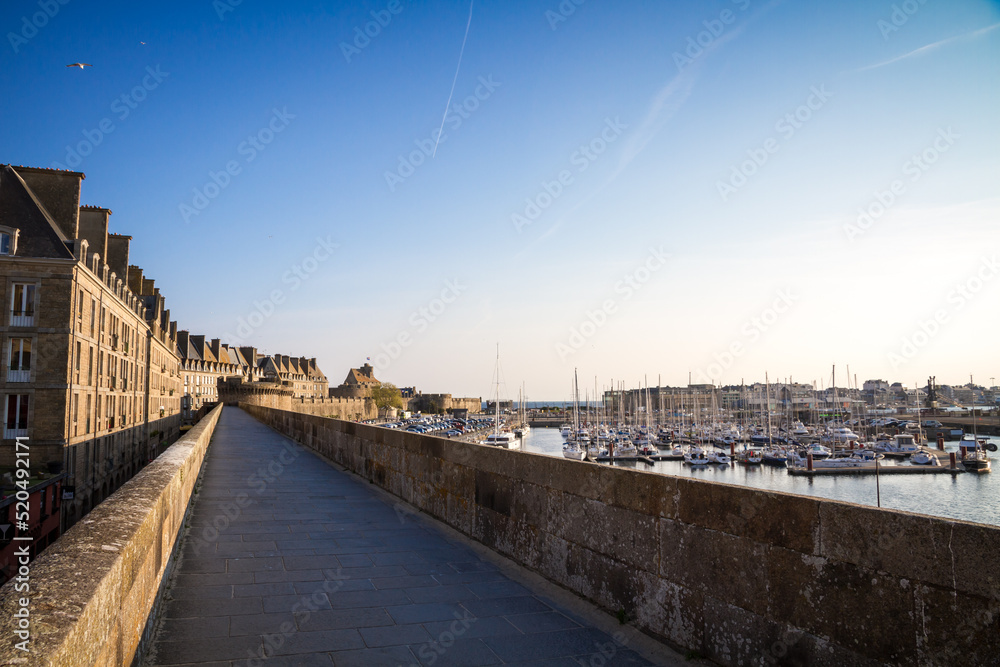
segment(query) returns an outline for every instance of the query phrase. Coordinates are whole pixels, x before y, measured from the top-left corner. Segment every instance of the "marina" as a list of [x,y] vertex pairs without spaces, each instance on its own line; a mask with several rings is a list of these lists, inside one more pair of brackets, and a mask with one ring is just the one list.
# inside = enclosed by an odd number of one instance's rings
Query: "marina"
[[[640,457],[615,457],[614,463],[604,457],[596,460],[596,465],[613,465],[662,474],[684,476],[729,484],[815,497],[1000,526],[1000,515],[993,509],[1000,506],[1000,480],[996,475],[967,473],[950,470],[948,464],[951,453],[958,455],[957,443],[945,443],[945,452],[935,452],[941,460],[941,466],[920,466],[905,462],[903,457],[886,458],[878,468],[878,489],[874,469],[819,469],[811,471],[764,465],[687,465],[681,457],[664,453]],[[563,439],[558,428],[536,426],[522,441],[522,451],[553,456],[562,456]],[[988,436],[985,441],[1000,446],[1000,437]]]

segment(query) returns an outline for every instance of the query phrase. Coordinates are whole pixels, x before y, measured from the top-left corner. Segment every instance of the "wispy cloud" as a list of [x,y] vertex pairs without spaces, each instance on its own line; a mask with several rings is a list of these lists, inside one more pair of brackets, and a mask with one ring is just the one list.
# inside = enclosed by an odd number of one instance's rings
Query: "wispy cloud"
[[[566,221],[578,210],[586,205],[614,182],[657,135],[670,118],[681,108],[691,95],[706,60],[709,55],[740,35],[749,23],[744,23],[708,45],[698,57],[697,61],[682,70],[668,81],[652,99],[641,122],[630,134],[622,150],[618,165],[606,179],[562,215],[546,230],[515,255],[514,260],[519,259],[557,233]],[[772,0],[760,14],[779,4],[785,0]]]
[[972,39],[1000,27],[1000,22],[989,26],[973,31],[928,44],[909,52],[885,61],[866,66],[855,70],[857,72],[865,71],[883,67],[899,61],[923,54],[937,49],[945,45],[956,41]]

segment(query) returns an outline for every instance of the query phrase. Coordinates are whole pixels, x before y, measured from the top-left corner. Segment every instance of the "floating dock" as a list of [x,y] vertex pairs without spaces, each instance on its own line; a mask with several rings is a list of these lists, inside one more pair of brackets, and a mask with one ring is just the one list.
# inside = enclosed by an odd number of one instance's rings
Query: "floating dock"
[[599,462],[630,461],[639,461],[651,465],[655,464],[653,458],[647,456],[639,455],[637,456],[616,456],[612,457],[608,456],[601,456],[591,459]]
[[888,466],[881,466],[877,469],[873,467],[843,468],[816,468],[809,470],[803,467],[788,467],[788,473],[795,476],[822,476],[834,474],[872,474],[887,475],[910,474],[936,474],[949,473],[956,474],[966,472],[961,468],[952,468],[948,466],[919,465],[901,466],[892,465]]

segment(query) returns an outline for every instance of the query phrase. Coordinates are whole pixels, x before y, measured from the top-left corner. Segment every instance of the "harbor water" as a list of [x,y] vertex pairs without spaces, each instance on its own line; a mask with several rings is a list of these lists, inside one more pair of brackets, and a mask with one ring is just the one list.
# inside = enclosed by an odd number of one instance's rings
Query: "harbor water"
[[[850,474],[809,477],[790,475],[785,468],[734,464],[690,467],[681,461],[659,461],[651,465],[639,461],[617,462],[615,465],[670,475],[690,477],[769,490],[844,501],[887,508],[1000,526],[1000,470],[982,474],[975,473],[914,475],[879,475],[877,491],[875,474]],[[532,428],[523,441],[523,451],[562,457],[563,440],[557,428]],[[948,442],[945,450],[955,451],[958,443]],[[1000,444],[1000,437],[989,437],[989,441]],[[886,458],[885,466],[897,465]],[[999,463],[992,454],[994,469]]]

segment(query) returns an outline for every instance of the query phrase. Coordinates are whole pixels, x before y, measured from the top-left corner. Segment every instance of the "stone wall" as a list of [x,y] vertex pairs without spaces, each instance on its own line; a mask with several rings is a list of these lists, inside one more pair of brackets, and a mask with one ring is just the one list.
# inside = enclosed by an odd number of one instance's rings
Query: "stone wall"
[[219,399],[224,405],[235,406],[243,403],[286,410],[291,408],[293,397],[293,391],[289,388],[277,383],[265,382],[244,382],[243,378],[235,377],[221,378],[217,381]]
[[798,664],[821,665],[908,665],[997,664],[1000,653],[1000,575],[994,557],[1000,550],[1000,528],[870,507],[504,450],[289,412],[243,406],[253,416],[477,540],[678,647],[694,651],[724,665]]
[[422,394],[403,399],[405,409],[413,412],[428,411],[435,407],[439,410],[446,412],[451,412],[456,409],[464,409],[474,414],[482,412],[482,401],[478,398],[456,398],[449,394]]
[[[129,666],[133,661],[169,567],[171,555],[212,434],[222,407],[212,412],[181,439],[88,515],[87,520],[74,526],[30,564],[30,585],[26,591],[16,590],[17,578],[0,588],[0,664]],[[18,612],[26,608],[30,637],[27,654],[17,649]]]
[[378,417],[377,409],[373,400],[366,398],[330,398],[320,399],[303,398],[292,400],[290,410],[306,414],[350,420],[359,420],[374,419]]

